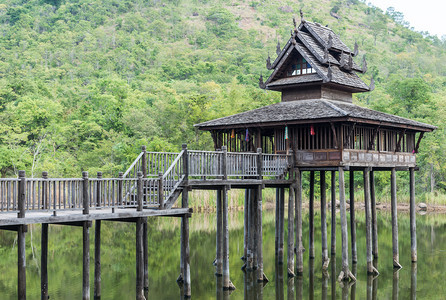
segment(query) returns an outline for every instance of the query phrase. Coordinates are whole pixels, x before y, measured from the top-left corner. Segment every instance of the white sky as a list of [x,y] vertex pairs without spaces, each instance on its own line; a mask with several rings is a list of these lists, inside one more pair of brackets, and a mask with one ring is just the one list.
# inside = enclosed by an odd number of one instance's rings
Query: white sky
[[440,38],[444,35],[446,35],[446,0],[370,0],[367,1],[380,8],[385,12],[388,7],[394,7],[396,11],[402,12],[404,15],[404,20],[409,22],[411,27],[414,27],[416,31],[428,31],[431,35],[435,34]]

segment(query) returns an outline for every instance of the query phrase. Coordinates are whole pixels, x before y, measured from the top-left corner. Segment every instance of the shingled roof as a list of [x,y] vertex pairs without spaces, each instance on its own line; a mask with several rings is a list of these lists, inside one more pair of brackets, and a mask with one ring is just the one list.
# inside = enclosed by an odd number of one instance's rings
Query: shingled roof
[[400,127],[421,131],[433,131],[436,127],[431,125],[404,118],[365,108],[349,103],[345,102],[321,99],[311,99],[286,102],[282,102],[245,112],[197,124],[195,126],[202,130],[221,129],[226,128],[255,127],[272,126],[285,123],[290,124],[317,122],[353,121],[361,123],[368,123],[379,124],[383,126]]
[[[293,34],[270,67],[273,71],[265,83],[263,87],[267,89],[278,90],[285,88],[289,85],[312,84],[323,85],[321,84],[337,85],[341,85],[343,89],[353,92],[363,92],[371,90],[354,72],[365,72],[365,68],[358,66],[353,60],[353,56],[356,56],[357,48],[353,51],[343,43],[340,39],[330,28],[321,26],[320,24],[310,22],[303,20],[301,24],[295,30]],[[312,67],[317,73],[289,77],[285,75],[287,63],[298,55],[302,56]],[[298,77],[309,77],[307,78],[296,78]]]

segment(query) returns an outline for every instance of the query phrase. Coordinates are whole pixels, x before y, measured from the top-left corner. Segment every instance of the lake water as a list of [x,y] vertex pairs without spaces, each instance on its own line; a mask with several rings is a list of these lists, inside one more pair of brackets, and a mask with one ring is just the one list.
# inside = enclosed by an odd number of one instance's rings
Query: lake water
[[[243,212],[230,213],[230,263],[231,279],[237,289],[230,294],[221,292],[216,287],[222,283],[215,277],[212,263],[215,257],[215,215],[195,213],[191,219],[190,228],[190,246],[192,295],[193,299],[364,299],[415,299],[446,299],[446,215],[417,215],[418,265],[411,264],[409,225],[409,217],[406,213],[399,216],[399,240],[401,271],[393,273],[390,213],[382,212],[378,215],[379,237],[379,259],[377,264],[380,275],[373,281],[366,275],[365,219],[363,214],[357,213],[358,262],[356,266],[357,282],[351,286],[343,286],[334,280],[339,273],[341,262],[340,228],[338,226],[336,267],[331,260],[328,276],[322,275],[321,262],[320,221],[318,213],[315,218],[315,238],[316,260],[309,262],[308,252],[304,253],[304,277],[288,280],[284,266],[276,266],[274,254],[274,211],[265,211],[263,215],[264,271],[270,282],[263,287],[250,279],[251,275],[241,272],[243,248]],[[135,299],[135,225],[131,223],[102,222],[102,299]],[[181,299],[181,291],[175,281],[179,273],[180,241],[179,218],[151,218],[149,222],[149,286],[148,299]],[[82,285],[82,228],[52,225],[49,230],[49,292],[51,299],[81,299]],[[17,299],[17,264],[16,232],[0,231],[0,299]],[[40,225],[31,226],[27,235],[27,299],[40,299]],[[304,247],[308,249],[308,216],[304,214]],[[91,266],[91,291],[93,296],[93,256]],[[91,253],[93,254],[93,234],[91,234]]]

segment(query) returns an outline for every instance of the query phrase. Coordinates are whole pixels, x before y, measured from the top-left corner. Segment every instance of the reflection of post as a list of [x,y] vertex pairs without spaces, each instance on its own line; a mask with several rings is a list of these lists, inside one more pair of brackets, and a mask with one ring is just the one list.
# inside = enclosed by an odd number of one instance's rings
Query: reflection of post
[[331,279],[331,290],[332,300],[336,300],[336,284],[337,286],[336,277],[336,255],[334,254],[332,254],[331,261],[332,259],[331,270],[331,275],[330,273]]
[[296,299],[303,299],[303,276],[297,276],[296,279]]
[[328,281],[329,279],[328,272],[323,272],[322,275],[322,300],[327,300],[328,288]]
[[[356,282],[354,282],[351,286],[351,293],[350,300],[355,300],[356,294]],[[357,264],[352,264],[352,272],[355,277],[357,276]]]
[[399,288],[399,269],[395,269],[393,273],[393,280],[392,299],[394,300],[398,300]]
[[309,299],[312,300],[314,299],[314,261],[315,260],[311,259],[309,261]]
[[284,288],[283,268],[283,264],[276,263],[275,273],[276,281],[275,279],[275,284],[276,300],[283,300],[284,298],[284,292],[283,294]]
[[[375,300],[377,299],[378,285],[378,281],[379,277],[377,276],[375,276],[373,282],[373,290],[372,299]],[[374,259],[373,264],[376,267],[374,268],[378,268],[378,258]]]
[[[216,300],[223,300],[224,297],[223,296],[224,293],[223,288],[223,280],[222,276],[216,276]],[[246,289],[246,284],[245,286],[245,291]],[[183,294],[182,297],[180,298],[183,298]]]
[[294,277],[290,277],[292,278],[288,278],[287,285],[287,300],[294,300]]
[[411,273],[411,295],[410,299],[412,300],[416,300],[417,279],[417,264],[415,261],[413,264],[412,262]]
[[372,300],[373,298],[373,274],[368,274],[367,277],[367,291],[366,289],[367,300]]
[[349,298],[349,284],[348,282],[344,282],[341,284],[342,288],[342,300],[348,300]]

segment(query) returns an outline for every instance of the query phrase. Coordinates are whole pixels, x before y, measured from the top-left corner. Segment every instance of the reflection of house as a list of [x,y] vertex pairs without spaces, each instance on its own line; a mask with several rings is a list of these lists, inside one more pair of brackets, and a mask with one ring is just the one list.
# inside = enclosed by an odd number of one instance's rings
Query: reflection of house
[[[339,173],[339,193],[342,236],[342,266],[341,279],[355,278],[348,269],[346,212],[344,170],[349,170],[350,224],[353,263],[357,262],[356,251],[356,227],[354,213],[354,171],[362,171],[364,175],[363,183],[366,214],[367,266],[368,273],[378,272],[373,266],[372,256],[378,255],[376,212],[373,171],[391,171],[391,189],[393,256],[393,265],[399,268],[398,233],[396,203],[396,170],[409,170],[410,188],[412,261],[416,261],[415,201],[414,173],[416,164],[415,156],[424,133],[434,130],[435,126],[357,106],[352,103],[352,93],[368,92],[374,88],[373,78],[369,87],[355,73],[368,70],[364,58],[360,67],[352,59],[358,55],[357,44],[352,52],[332,30],[319,24],[305,21],[302,17],[301,25],[295,27],[291,37],[283,49],[277,46],[277,58],[271,63],[269,56],[266,65],[272,72],[266,82],[260,77],[259,86],[264,89],[282,92],[282,102],[234,115],[212,120],[196,125],[199,129],[211,132],[216,150],[226,146],[230,152],[253,152],[260,148],[266,153],[294,153],[294,163],[290,178],[292,183],[289,187],[290,195],[295,194],[296,224],[297,273],[303,273],[302,223],[301,216],[302,194],[301,171],[310,171],[309,222],[310,243],[308,251],[310,258],[314,258],[314,171],[320,171],[321,193],[321,227],[323,262],[324,268],[328,267],[327,233],[326,220],[325,171],[331,171],[332,179],[331,189],[332,201],[335,201],[336,191],[335,177]],[[276,196],[276,229],[276,236],[283,236],[283,188],[279,187]],[[244,206],[249,218],[249,207],[259,199],[248,191]],[[288,273],[293,275],[292,260],[288,267]],[[336,229],[335,222],[336,218],[332,217],[332,227]],[[332,216],[337,212],[332,204]],[[294,205],[290,197],[289,208]],[[292,224],[292,214],[287,217]],[[294,255],[289,252],[289,261]],[[293,231],[292,225],[287,231]]]
[[330,29],[319,24],[303,21],[282,50],[278,51],[278,56],[273,63],[267,62],[267,67],[273,71],[265,84],[261,78],[260,86],[269,90],[280,91],[282,95],[282,102],[242,113],[206,122],[196,125],[200,130],[210,130],[216,150],[226,145],[229,151],[253,151],[257,148],[262,148],[264,153],[284,153],[290,149],[294,149],[296,166],[411,167],[415,166],[415,155],[424,132],[433,131],[434,126],[360,107],[352,103],[352,93],[365,92],[371,89],[357,76],[355,72],[365,72],[367,68],[364,60],[361,68],[354,63],[353,57],[357,55],[357,48],[353,52]]

